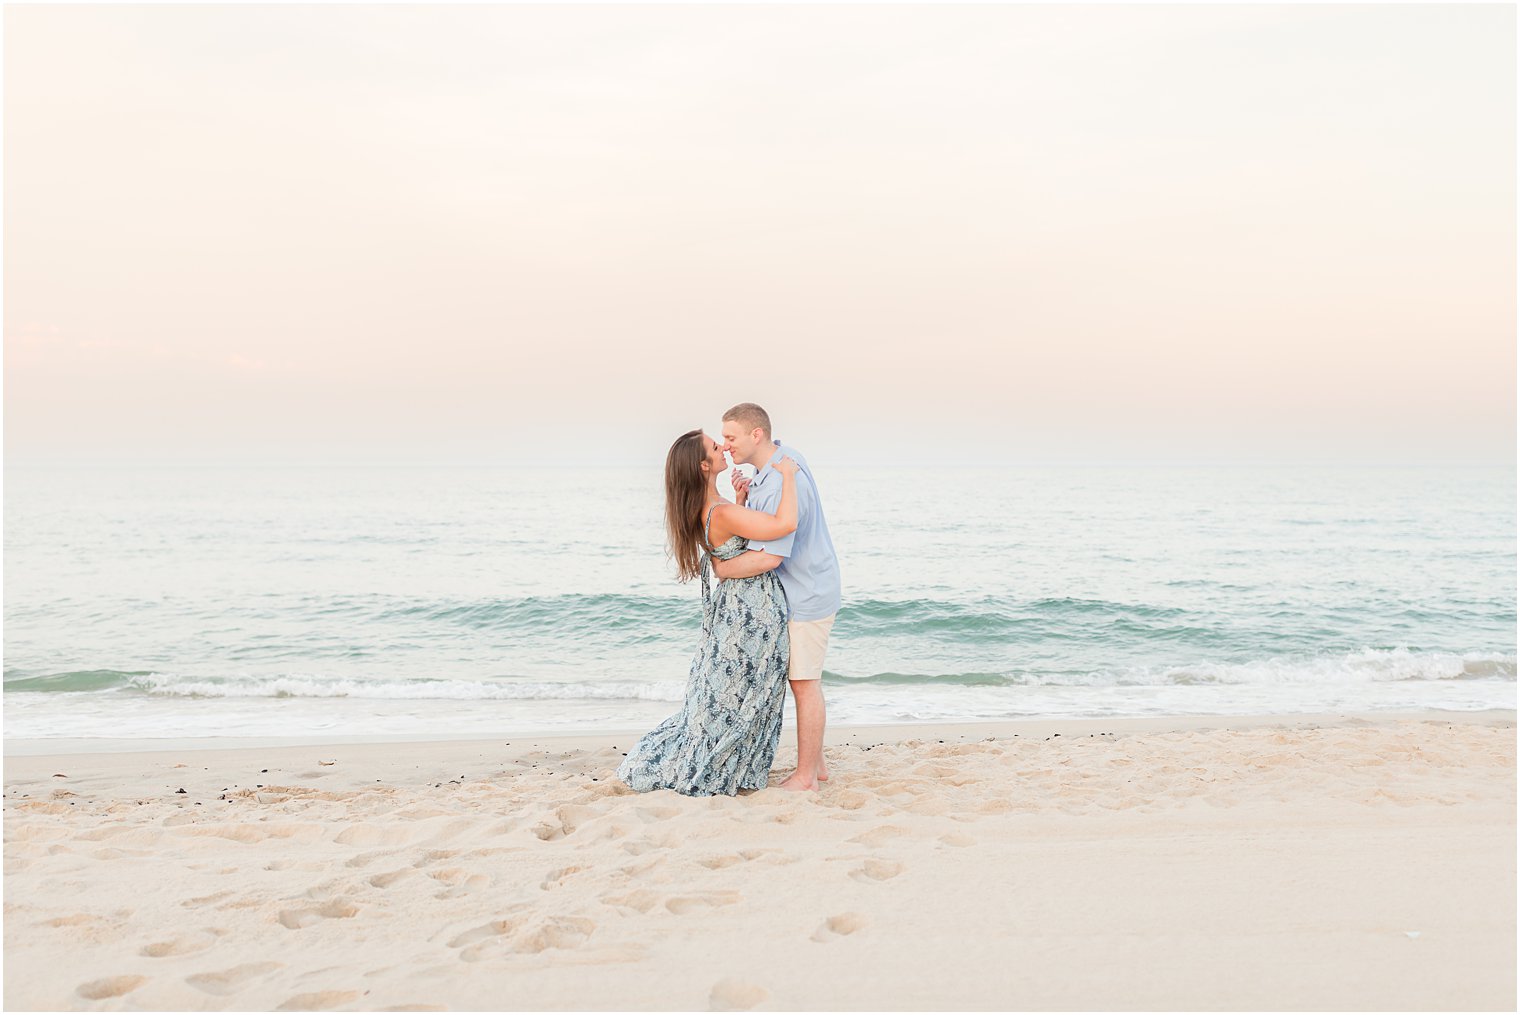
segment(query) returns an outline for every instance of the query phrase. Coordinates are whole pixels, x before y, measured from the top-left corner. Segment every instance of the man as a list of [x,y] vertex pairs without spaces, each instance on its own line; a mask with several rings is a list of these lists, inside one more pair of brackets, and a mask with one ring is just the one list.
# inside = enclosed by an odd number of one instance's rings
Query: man
[[779,785],[791,791],[815,790],[829,777],[822,751],[826,715],[820,680],[830,632],[841,601],[840,573],[817,488],[805,459],[793,448],[772,440],[770,418],[764,409],[753,403],[740,403],[723,415],[723,441],[735,464],[749,463],[758,470],[752,481],[734,477],[735,490],[750,508],[775,513],[780,503],[783,478],[770,464],[784,455],[800,466],[796,477],[798,524],[793,534],[763,543],[751,541],[750,552],[715,564],[715,573],[722,579],[747,578],[776,568],[787,599],[790,650],[788,676],[796,711],[798,762],[796,771]]

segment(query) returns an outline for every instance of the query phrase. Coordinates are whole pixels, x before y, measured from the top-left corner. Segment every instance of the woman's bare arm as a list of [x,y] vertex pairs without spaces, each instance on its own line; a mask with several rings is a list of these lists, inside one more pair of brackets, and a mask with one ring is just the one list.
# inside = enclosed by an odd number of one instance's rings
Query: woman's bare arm
[[783,488],[781,500],[775,515],[735,505],[721,504],[713,515],[720,534],[724,531],[748,539],[761,540],[776,539],[791,533],[797,528],[797,467],[795,461],[783,457],[773,466],[783,475]]

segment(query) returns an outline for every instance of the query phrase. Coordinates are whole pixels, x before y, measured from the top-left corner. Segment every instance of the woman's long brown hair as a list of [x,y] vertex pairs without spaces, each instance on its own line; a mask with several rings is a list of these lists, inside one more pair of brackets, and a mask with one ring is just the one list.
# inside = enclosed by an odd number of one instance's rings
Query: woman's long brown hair
[[701,467],[706,458],[702,431],[698,429],[684,434],[675,441],[668,452],[665,470],[666,503],[665,518],[669,553],[675,559],[678,580],[685,582],[699,576],[701,565],[700,544],[704,541],[702,512],[707,500],[708,479]]

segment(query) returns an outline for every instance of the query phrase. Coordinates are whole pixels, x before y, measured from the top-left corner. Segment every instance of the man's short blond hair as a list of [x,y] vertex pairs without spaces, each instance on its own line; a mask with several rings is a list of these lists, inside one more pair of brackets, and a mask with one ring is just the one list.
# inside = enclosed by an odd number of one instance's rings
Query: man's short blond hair
[[771,438],[771,423],[768,413],[760,405],[749,402],[736,404],[721,417],[723,422],[736,421],[747,430],[761,429],[767,440]]

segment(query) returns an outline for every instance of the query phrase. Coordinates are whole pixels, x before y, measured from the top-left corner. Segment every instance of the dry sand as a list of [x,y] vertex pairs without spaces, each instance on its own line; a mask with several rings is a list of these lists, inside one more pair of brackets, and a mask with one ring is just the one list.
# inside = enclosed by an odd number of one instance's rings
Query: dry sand
[[1219,1009],[1516,1009],[1515,713],[1039,723],[831,731],[832,782],[817,796],[770,789],[736,799],[631,793],[610,777],[631,737],[206,749],[188,743],[149,753],[36,754],[39,744],[8,744],[5,771],[5,1006],[10,1009]]

